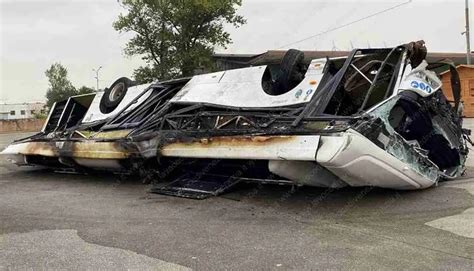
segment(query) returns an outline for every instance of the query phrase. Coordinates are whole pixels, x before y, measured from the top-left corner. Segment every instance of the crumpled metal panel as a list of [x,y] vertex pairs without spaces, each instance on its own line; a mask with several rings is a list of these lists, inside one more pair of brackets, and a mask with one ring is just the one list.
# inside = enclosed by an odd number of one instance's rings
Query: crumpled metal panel
[[435,182],[437,182],[439,178],[439,171],[438,167],[419,151],[418,151],[412,146],[395,131],[389,122],[389,116],[392,109],[398,101],[398,97],[394,97],[368,114],[378,118],[379,118],[383,121],[385,128],[389,133],[388,138],[384,139],[385,147],[386,151],[406,164],[406,165],[419,174]]

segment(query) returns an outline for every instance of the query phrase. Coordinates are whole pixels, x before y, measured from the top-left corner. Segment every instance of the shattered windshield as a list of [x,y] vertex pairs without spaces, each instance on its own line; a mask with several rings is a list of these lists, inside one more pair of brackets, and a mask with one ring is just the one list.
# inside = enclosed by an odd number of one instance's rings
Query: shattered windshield
[[401,66],[401,58],[403,54],[403,49],[399,48],[394,49],[359,51],[352,57],[348,57],[344,63],[333,61],[329,62],[326,72],[320,91],[326,93],[319,95],[318,109],[314,112],[342,116],[350,116],[362,112],[384,100],[392,94]]

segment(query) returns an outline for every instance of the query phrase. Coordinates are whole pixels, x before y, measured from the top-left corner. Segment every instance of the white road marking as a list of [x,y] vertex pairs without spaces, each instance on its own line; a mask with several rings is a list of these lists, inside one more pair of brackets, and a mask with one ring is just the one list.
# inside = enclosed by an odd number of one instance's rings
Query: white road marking
[[[474,208],[470,208],[461,213],[451,216],[445,217],[431,221],[424,224],[439,229],[443,230],[448,231],[457,235],[470,238],[474,238]],[[474,196],[474,180],[470,180],[466,180],[454,181],[446,184],[445,187],[450,187],[461,188],[466,190]]]
[[124,249],[103,246],[86,242],[78,236],[76,230],[48,230],[23,233],[13,233],[0,235],[0,270],[60,270],[71,269],[92,270],[192,270],[186,267],[136,253],[132,251]]

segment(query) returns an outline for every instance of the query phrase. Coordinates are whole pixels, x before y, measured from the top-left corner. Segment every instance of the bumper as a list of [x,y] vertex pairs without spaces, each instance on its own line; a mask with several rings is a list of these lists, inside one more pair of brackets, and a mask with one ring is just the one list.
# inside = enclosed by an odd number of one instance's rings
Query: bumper
[[372,186],[396,189],[420,189],[427,188],[437,183],[439,177],[425,176],[415,170],[415,167],[401,161],[376,145],[366,138],[353,130],[348,130],[340,139],[336,140],[333,138],[329,140],[331,147],[323,148],[324,142],[318,151],[317,158],[317,162],[335,174],[345,182],[351,186]]

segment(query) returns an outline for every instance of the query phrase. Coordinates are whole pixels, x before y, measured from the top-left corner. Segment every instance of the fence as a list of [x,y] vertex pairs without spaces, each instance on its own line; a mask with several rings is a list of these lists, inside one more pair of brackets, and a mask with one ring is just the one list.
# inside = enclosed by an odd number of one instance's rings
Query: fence
[[45,120],[43,119],[19,119],[17,120],[0,120],[0,133],[17,132],[31,132],[40,131],[42,127]]

